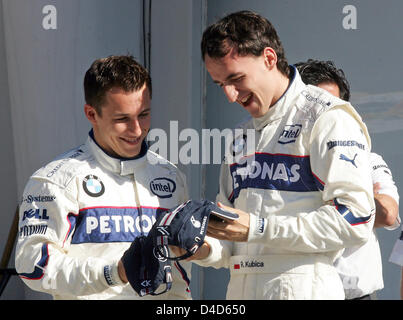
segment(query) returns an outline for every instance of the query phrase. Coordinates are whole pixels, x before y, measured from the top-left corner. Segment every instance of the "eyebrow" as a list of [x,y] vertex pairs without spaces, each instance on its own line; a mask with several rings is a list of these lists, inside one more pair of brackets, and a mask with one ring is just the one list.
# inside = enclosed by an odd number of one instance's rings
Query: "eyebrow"
[[147,107],[149,108],[146,108],[139,113],[141,113],[151,111],[151,107]]
[[[123,113],[117,113],[112,116],[117,117],[121,117],[128,116],[131,114]],[[143,110],[138,114],[140,114],[151,111],[151,107],[149,107]]]
[[[239,72],[237,73],[233,73],[227,76],[225,80],[224,79],[224,83],[237,77],[243,75],[243,74]],[[218,84],[223,83],[217,80],[213,80],[214,83]]]

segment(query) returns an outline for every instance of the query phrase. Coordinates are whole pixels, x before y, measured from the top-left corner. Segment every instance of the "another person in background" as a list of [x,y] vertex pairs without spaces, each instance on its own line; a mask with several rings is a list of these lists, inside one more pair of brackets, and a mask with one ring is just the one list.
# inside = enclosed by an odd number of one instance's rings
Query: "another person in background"
[[[376,297],[376,290],[381,290],[384,286],[382,272],[382,266],[381,253],[376,233],[374,229],[367,243],[361,246],[350,247],[345,249],[343,254],[335,263],[338,270],[344,286],[346,295],[346,299],[370,299]],[[389,230],[394,230],[400,225],[399,210],[398,211],[399,195],[391,171],[381,156],[372,152],[370,156],[371,175],[374,186],[374,198],[376,206],[376,211],[374,228],[379,228],[384,227]],[[350,101],[350,86],[345,76],[343,70],[337,68],[332,61],[321,61],[309,59],[307,62],[300,62],[295,64],[304,82],[309,85],[313,85],[324,89],[336,96],[346,101]]]

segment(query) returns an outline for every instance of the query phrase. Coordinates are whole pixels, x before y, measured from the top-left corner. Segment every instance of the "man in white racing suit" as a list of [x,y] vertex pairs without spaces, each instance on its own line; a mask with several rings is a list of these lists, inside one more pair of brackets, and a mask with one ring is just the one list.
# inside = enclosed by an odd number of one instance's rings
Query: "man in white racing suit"
[[347,102],[337,98],[322,89],[304,84],[295,68],[288,66],[281,43],[273,27],[268,20],[252,12],[244,11],[231,14],[206,29],[203,35],[201,47],[207,70],[213,81],[222,87],[229,101],[238,103],[250,113],[253,119],[240,126],[244,131],[234,139],[234,150],[239,151],[244,145],[243,156],[227,157],[221,167],[220,188],[217,200],[223,208],[234,211],[241,216],[235,222],[223,221],[209,223],[208,234],[220,240],[220,245],[210,245],[210,252],[197,263],[205,266],[228,267],[231,273],[227,293],[227,299],[344,299],[343,285],[333,263],[344,247],[366,243],[373,226],[374,204],[369,164],[370,139],[365,125],[353,107]]
[[[16,253],[16,268],[21,278],[33,290],[49,293],[56,299],[136,299],[140,298],[128,283],[124,267],[120,260],[123,254],[137,236],[148,233],[159,214],[187,200],[187,189],[185,179],[177,167],[150,151],[144,141],[150,125],[151,80],[147,71],[130,56],[111,56],[94,62],[86,74],[84,84],[86,97],[85,114],[93,126],[86,143],[66,153],[37,171],[31,176],[24,191],[20,208],[19,231]],[[192,299],[189,290],[190,263],[183,261],[182,266],[175,264],[173,271],[174,282],[171,290],[159,296],[147,296],[140,299]]]
[[[391,170],[381,156],[371,151],[370,158],[370,163],[372,180],[374,185],[374,198],[376,206],[376,212],[373,232],[371,234],[368,241],[363,245],[346,248],[341,256],[335,261],[335,265],[342,280],[345,291],[346,299],[374,299],[376,295],[376,290],[381,290],[384,286],[382,270],[382,264],[381,253],[378,240],[375,229],[383,227],[388,230],[394,230],[400,226],[400,219],[398,210],[399,198],[398,191],[393,178]],[[346,78],[343,70],[337,68],[332,61],[321,61],[310,59],[305,62],[300,62],[295,64],[299,72],[304,83],[318,86],[326,90],[337,97],[339,97],[346,101],[350,101],[350,85]]]

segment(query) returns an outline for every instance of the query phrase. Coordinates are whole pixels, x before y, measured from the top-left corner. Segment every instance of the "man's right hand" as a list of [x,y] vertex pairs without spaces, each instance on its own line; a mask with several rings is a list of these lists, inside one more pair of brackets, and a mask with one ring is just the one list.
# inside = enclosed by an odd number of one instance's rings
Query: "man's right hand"
[[118,273],[121,280],[125,283],[129,282],[128,281],[126,274],[126,273],[122,260],[119,260],[118,265]]

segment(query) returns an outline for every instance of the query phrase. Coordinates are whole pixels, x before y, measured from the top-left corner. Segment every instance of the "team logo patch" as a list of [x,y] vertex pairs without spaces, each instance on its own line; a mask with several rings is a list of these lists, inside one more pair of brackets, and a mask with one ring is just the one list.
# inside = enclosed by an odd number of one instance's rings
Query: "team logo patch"
[[27,195],[27,196],[23,198],[22,202],[30,203],[37,202],[53,202],[56,198],[56,196],[50,195]]
[[150,189],[152,193],[160,198],[171,198],[176,189],[176,183],[172,180],[164,177],[160,177],[155,179],[150,182]]
[[281,154],[270,154],[254,153],[252,161],[246,161],[241,164],[235,163],[230,166],[230,170],[233,184],[233,191],[228,199],[232,203],[235,201],[242,189],[254,188],[260,189],[305,192],[318,191],[318,187],[315,181],[310,165],[310,160],[309,156],[297,156]]
[[345,155],[344,154],[340,154],[340,155],[339,159],[342,160],[349,162],[355,167],[357,168],[357,166],[355,162],[355,160],[358,154],[354,154],[356,155],[352,158],[354,159],[351,159]]
[[234,157],[242,153],[246,148],[247,143],[246,142],[247,137],[244,133],[242,136],[239,136],[235,138],[230,146],[230,152]]
[[353,140],[338,140],[334,141],[331,141],[327,142],[328,151],[335,147],[357,147],[360,149],[365,150],[365,145]]
[[296,124],[294,125],[286,125],[281,133],[279,138],[278,143],[283,144],[285,144],[294,143],[299,135],[300,135],[302,129],[302,125],[300,124]]
[[32,218],[41,220],[49,220],[49,216],[47,214],[47,209],[35,209],[35,210],[31,208],[30,210],[24,211],[22,221],[23,221],[26,219],[30,219]]
[[97,176],[93,175],[88,175],[84,178],[82,186],[83,185],[84,190],[89,196],[94,197],[99,197],[103,195],[105,191],[105,188],[103,183]]
[[190,220],[192,224],[195,228],[200,228],[201,226],[201,222],[195,219],[193,215],[192,216],[190,219]]
[[311,95],[312,94],[305,90],[300,93],[305,97],[307,101],[320,104],[325,107],[327,107],[331,105],[331,102],[329,101],[325,101],[319,98],[320,97],[315,97]]
[[[164,246],[162,247],[158,247],[160,248],[154,247],[153,250],[153,254],[156,259],[162,262],[166,262],[167,260],[167,258],[166,258],[169,254],[167,247],[168,246]],[[163,256],[159,250],[160,250],[164,251],[162,252],[165,256],[165,257]]]
[[257,226],[256,224],[257,229],[256,227],[256,232],[262,234],[260,233],[264,233],[265,223],[265,219],[263,218],[258,218],[256,222]]

